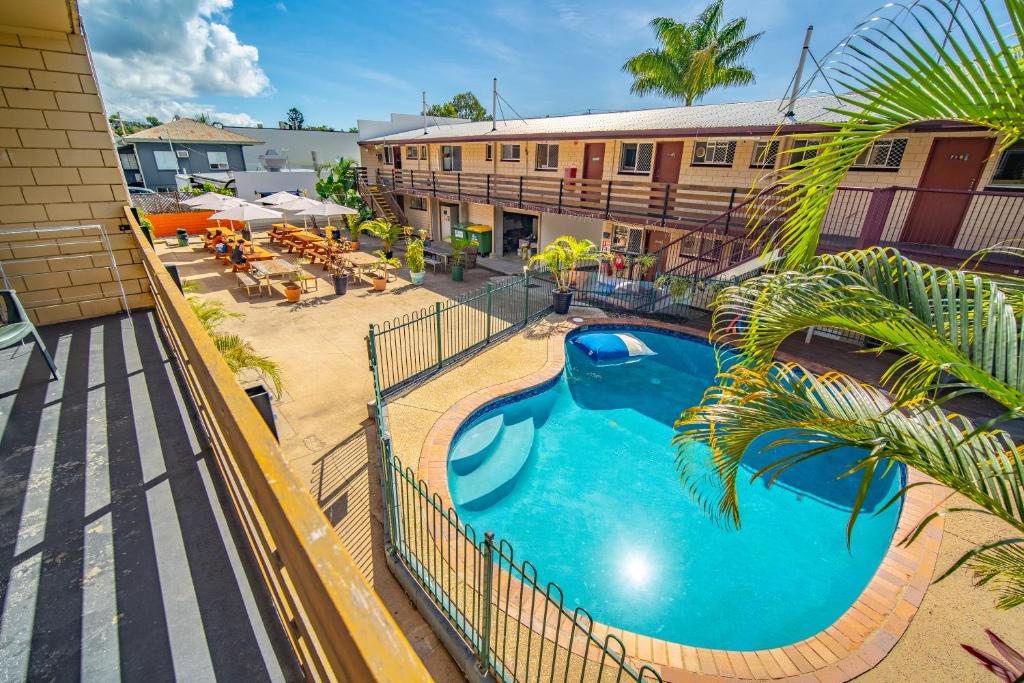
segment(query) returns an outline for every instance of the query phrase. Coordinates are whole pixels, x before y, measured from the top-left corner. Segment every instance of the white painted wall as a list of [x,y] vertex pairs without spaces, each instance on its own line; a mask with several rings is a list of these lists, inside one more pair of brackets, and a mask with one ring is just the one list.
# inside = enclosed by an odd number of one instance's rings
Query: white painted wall
[[575,217],[566,215],[543,213],[540,218],[539,237],[539,248],[542,249],[553,240],[564,235],[574,236],[578,239],[587,239],[599,246],[601,238],[604,221],[597,219]]
[[225,126],[225,130],[235,132],[263,142],[242,148],[247,171],[259,171],[264,170],[258,158],[270,148],[288,157],[288,169],[313,169],[314,151],[320,164],[329,163],[341,157],[359,160],[358,134],[336,131],[298,130],[271,128],[237,127]]
[[295,192],[304,190],[307,196],[314,198],[318,198],[315,188],[316,174],[312,171],[303,171],[263,172],[234,172],[235,186],[238,197],[248,201],[252,201],[262,196],[279,191]]
[[[389,120],[385,121],[365,119],[359,119],[357,123],[359,131],[358,139],[363,140],[406,132],[423,127],[423,115],[392,113]],[[438,117],[430,116],[428,120],[428,125],[452,124],[469,122],[469,119]],[[355,158],[359,158],[357,150]]]

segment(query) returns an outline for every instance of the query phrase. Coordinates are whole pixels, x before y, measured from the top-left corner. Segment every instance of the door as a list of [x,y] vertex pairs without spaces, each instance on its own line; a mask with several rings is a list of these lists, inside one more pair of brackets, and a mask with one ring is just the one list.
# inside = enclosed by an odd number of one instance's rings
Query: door
[[398,146],[393,146],[392,148],[393,164],[395,169],[402,169],[402,147]]
[[602,206],[600,197],[602,184],[605,148],[605,143],[586,143],[584,151],[583,179],[591,182],[583,183],[583,190],[580,197],[582,205],[588,208],[598,208]]
[[[984,138],[940,138],[933,142],[929,157],[919,185],[922,189],[975,190],[993,146],[993,140]],[[900,238],[904,242],[945,246],[953,245],[972,198],[970,194],[931,192],[916,192]]]
[[[660,186],[652,189],[650,206],[655,211],[655,215],[660,217],[665,209],[665,184],[677,185],[679,181],[682,159],[683,141],[676,142],[658,142],[656,149],[652,178],[652,182]],[[670,193],[668,201],[668,209],[673,208],[673,198]]]
[[[645,253],[655,253],[667,245],[671,240],[671,236],[668,231],[658,230],[647,230],[646,233]],[[642,274],[638,273],[634,274],[640,279],[651,281],[662,264],[657,262],[650,270]]]
[[441,205],[440,212],[441,240],[450,240],[452,223],[458,220],[453,221],[452,211],[452,207],[448,205]]
[[535,230],[537,217],[530,215],[504,211],[502,219],[502,247],[504,255],[520,254],[521,247],[525,245],[526,249],[537,240]]

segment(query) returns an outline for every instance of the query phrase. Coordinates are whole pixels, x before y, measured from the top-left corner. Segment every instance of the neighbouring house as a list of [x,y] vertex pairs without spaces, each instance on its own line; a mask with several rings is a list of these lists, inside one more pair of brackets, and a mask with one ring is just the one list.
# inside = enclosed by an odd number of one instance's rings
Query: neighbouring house
[[246,170],[243,150],[246,146],[261,144],[258,139],[188,118],[180,118],[161,125],[139,131],[121,138],[118,148],[119,159],[128,184],[160,191],[175,190],[178,184],[177,176],[189,177],[195,174],[220,173]]
[[[673,259],[691,247],[678,241],[718,216],[732,233],[745,227],[745,218],[729,215],[747,199],[751,189],[771,184],[779,167],[815,152],[797,150],[815,144],[814,134],[839,118],[826,109],[838,103],[833,96],[800,98],[791,117],[785,117],[786,102],[771,100],[505,121],[438,125],[361,140],[361,161],[378,198],[415,228],[427,228],[435,238],[448,239],[454,225],[469,223],[491,226],[496,255],[517,255],[525,243],[534,251],[561,234],[572,234],[627,253],[655,252],[673,244]],[[1009,237],[1024,237],[1024,193],[1014,197],[1013,190],[1024,190],[1024,146],[1018,145],[997,156],[997,140],[985,129],[946,122],[924,122],[885,137],[855,162],[828,215],[825,234],[844,244],[864,243],[865,222],[873,217],[874,242],[922,245],[933,251],[969,252]],[[874,201],[880,210],[868,211]]]

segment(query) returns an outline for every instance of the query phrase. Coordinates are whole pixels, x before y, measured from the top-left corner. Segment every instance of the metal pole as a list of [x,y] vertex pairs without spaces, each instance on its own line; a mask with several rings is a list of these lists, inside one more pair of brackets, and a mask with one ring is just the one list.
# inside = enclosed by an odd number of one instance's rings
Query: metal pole
[[805,37],[793,83],[793,87],[786,114],[786,118],[795,118],[794,108],[798,95],[801,84],[802,75],[804,68],[807,55],[809,51],[809,47],[814,28],[813,25],[809,25],[806,30]]
[[612,180],[608,180],[607,191],[605,205],[605,218],[607,219],[610,214],[610,204],[612,192]]
[[661,226],[664,227],[666,223],[670,192],[671,188],[670,184],[666,183],[665,188],[663,203],[662,213],[661,218]]
[[523,184],[523,177],[521,174],[519,177],[519,183],[518,202],[521,209],[522,206]]
[[495,77],[492,82],[492,132],[496,131],[497,109],[497,78]]
[[487,531],[484,538],[484,552],[483,603],[483,622],[479,639],[479,669],[481,673],[486,673],[490,667],[490,645],[489,640],[491,627],[492,611],[493,568],[494,560],[494,532]]
[[560,178],[559,192],[558,205],[558,213],[562,213],[563,194],[564,186],[564,178]]
[[423,134],[427,136],[427,113],[426,94],[425,89],[422,93],[422,105],[423,127]]
[[438,369],[442,369],[443,359],[442,330],[441,318],[442,308],[441,302],[436,302],[435,305],[436,332],[437,362]]
[[524,274],[524,327],[529,317],[529,273],[527,270]]

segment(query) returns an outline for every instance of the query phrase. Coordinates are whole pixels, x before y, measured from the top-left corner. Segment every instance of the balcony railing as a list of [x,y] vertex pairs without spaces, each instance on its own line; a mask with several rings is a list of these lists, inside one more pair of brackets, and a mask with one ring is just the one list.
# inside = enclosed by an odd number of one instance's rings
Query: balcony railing
[[138,241],[165,340],[184,379],[213,452],[220,473],[297,658],[309,680],[394,681],[429,681],[429,675],[293,470],[288,466],[274,437],[209,338],[140,229],[130,209],[125,208],[126,217]]
[[379,169],[371,174],[365,168],[359,170],[361,182],[373,182],[400,193],[429,196],[456,201],[464,201],[608,220],[619,220],[655,226],[690,227],[699,225],[734,206],[737,196],[742,197],[745,190],[711,186],[619,180],[597,180],[548,176],[522,176],[470,173],[454,173],[393,169],[389,172]]

